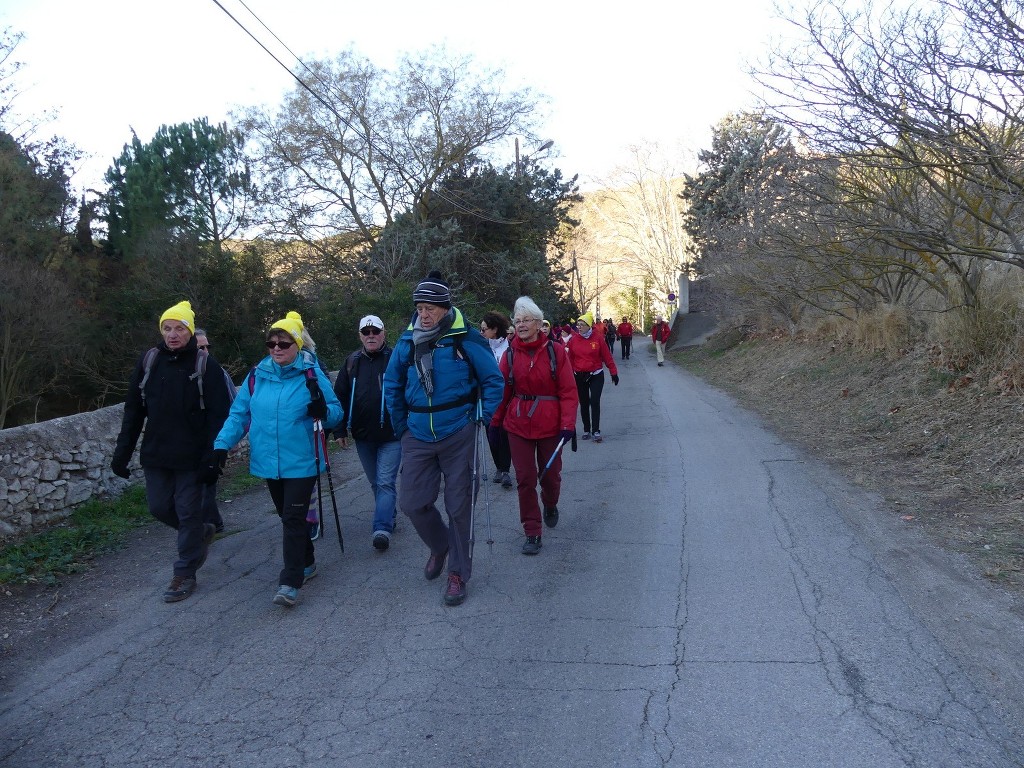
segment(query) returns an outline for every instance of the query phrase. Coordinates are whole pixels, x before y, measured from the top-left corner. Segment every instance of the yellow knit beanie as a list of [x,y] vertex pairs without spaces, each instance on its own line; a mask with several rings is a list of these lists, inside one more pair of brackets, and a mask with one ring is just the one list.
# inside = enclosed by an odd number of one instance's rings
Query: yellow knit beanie
[[195,316],[191,306],[190,301],[182,301],[166,310],[161,316],[158,326],[161,330],[165,320],[178,320],[188,328],[190,332],[194,332],[195,324]]
[[302,334],[304,327],[300,314],[294,311],[290,311],[285,318],[276,322],[271,325],[270,330],[282,330],[291,336],[300,351],[303,345]]
[[590,327],[593,327],[594,323],[593,313],[587,312],[578,318],[578,321],[581,321],[585,323]]

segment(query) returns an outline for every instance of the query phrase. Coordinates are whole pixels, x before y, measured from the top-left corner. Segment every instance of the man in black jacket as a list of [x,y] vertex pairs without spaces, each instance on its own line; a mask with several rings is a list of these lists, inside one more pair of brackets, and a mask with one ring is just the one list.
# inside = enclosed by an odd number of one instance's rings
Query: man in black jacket
[[334,388],[343,409],[343,421],[334,431],[335,437],[342,448],[347,448],[349,433],[354,440],[361,463],[373,491],[375,502],[372,543],[380,553],[388,549],[396,522],[396,480],[402,454],[401,443],[396,437],[384,403],[382,382],[392,351],[387,344],[384,324],[377,315],[367,315],[359,321],[360,348],[348,356],[336,379]]
[[194,332],[194,314],[188,301],[183,301],[163,313],[159,324],[162,340],[158,346],[141,355],[130,379],[121,428],[111,463],[113,473],[126,479],[131,475],[128,466],[140,435],[145,427],[140,450],[140,463],[144,471],[149,512],[158,520],[177,530],[177,556],[173,578],[163,596],[164,602],[177,602],[190,596],[196,587],[196,570],[204,564],[216,526],[204,523],[202,505],[202,484],[216,482],[219,469],[213,458],[212,445],[229,412],[229,395],[223,370],[213,358],[198,350]]

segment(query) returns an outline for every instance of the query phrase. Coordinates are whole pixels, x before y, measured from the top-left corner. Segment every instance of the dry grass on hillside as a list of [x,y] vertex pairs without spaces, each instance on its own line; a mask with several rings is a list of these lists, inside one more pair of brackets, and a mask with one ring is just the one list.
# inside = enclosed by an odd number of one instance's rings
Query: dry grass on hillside
[[733,393],[744,405],[762,414],[780,434],[802,445],[858,483],[884,495],[908,525],[918,525],[940,545],[965,554],[988,579],[1015,592],[1024,593],[1024,399],[991,376],[983,382],[938,366],[936,347],[923,344],[892,354],[865,352],[851,344],[775,334],[739,340],[733,338],[713,337],[705,347],[686,349],[672,354],[676,360],[713,384]]

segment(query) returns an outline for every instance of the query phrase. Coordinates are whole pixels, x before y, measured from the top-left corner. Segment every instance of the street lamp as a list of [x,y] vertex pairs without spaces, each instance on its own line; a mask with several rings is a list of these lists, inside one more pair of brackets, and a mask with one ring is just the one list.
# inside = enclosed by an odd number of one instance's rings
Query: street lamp
[[[519,140],[517,136],[515,139],[515,161],[516,177],[521,176],[522,166],[520,156]],[[533,151],[533,155],[536,155],[552,147],[555,142],[552,140],[547,140]],[[530,155],[525,155],[523,159],[529,159]]]

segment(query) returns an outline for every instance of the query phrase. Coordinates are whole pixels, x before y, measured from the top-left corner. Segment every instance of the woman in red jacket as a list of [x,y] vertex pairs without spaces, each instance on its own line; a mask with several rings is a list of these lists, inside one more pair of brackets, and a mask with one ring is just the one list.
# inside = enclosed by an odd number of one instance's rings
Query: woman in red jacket
[[604,383],[604,366],[608,367],[613,384],[617,386],[619,379],[616,366],[600,329],[593,329],[593,315],[587,312],[577,320],[577,332],[570,337],[566,346],[575,376],[584,434],[582,440],[591,440],[591,430],[595,442],[599,443],[603,440],[600,430],[600,401]]
[[549,527],[556,527],[559,514],[557,506],[561,486],[559,440],[568,441],[574,436],[578,403],[576,386],[564,347],[551,341],[541,332],[542,312],[533,300],[524,296],[516,301],[513,314],[515,333],[509,349],[499,363],[505,379],[504,396],[491,421],[492,426],[501,426],[507,431],[517,484],[521,521],[526,538],[522,551],[526,555],[537,555],[542,545],[541,512],[536,489],[540,472],[551,461],[540,482],[540,502],[543,506],[543,521]]

